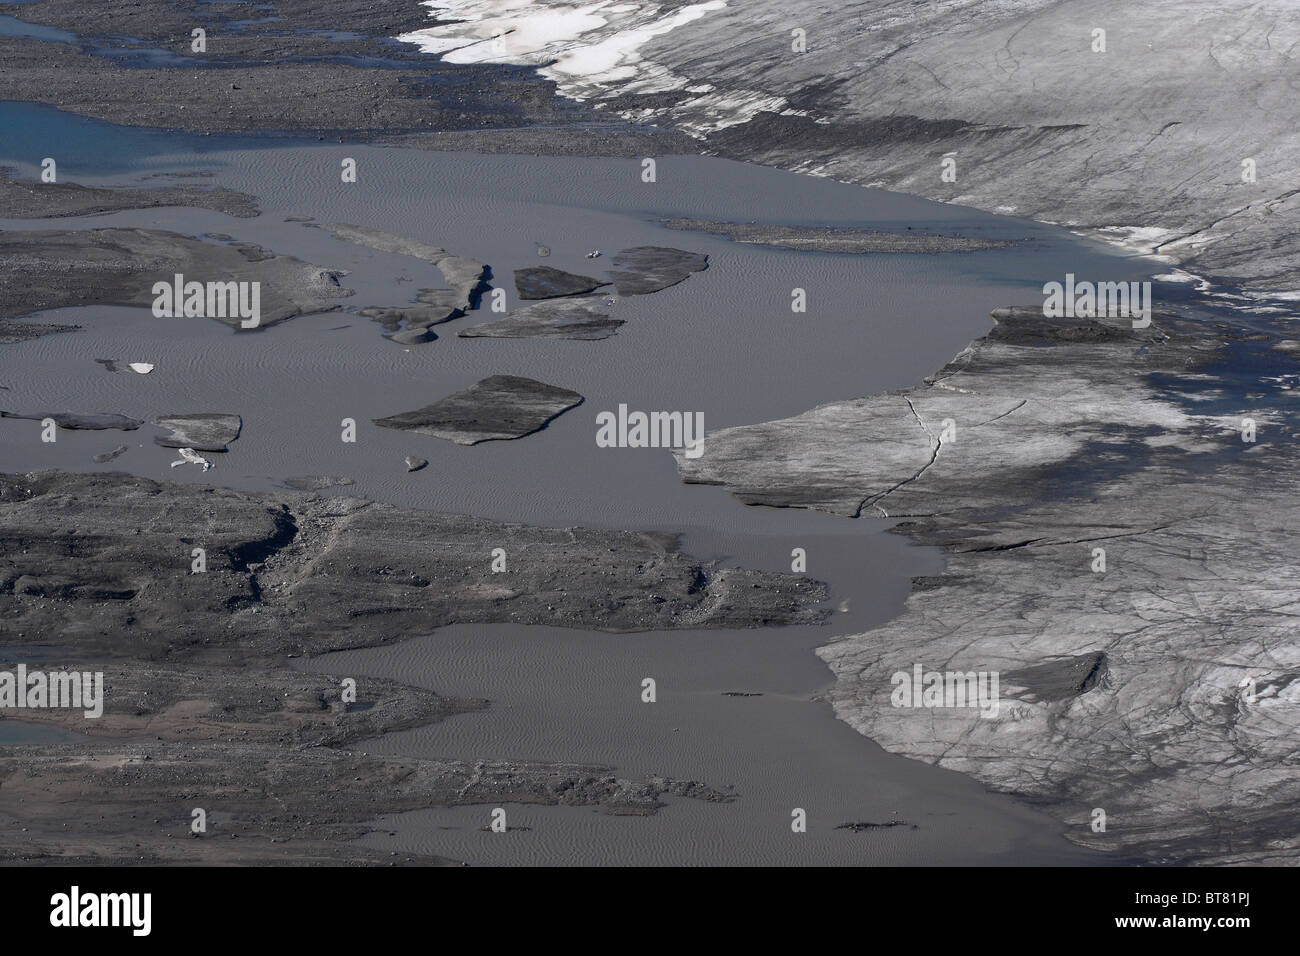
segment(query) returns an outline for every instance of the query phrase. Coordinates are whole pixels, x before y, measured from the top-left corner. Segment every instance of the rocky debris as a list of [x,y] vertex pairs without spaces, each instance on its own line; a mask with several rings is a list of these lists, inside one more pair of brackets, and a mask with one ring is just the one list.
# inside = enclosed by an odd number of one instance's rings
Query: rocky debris
[[666,247],[642,246],[622,250],[612,260],[613,268],[609,271],[619,295],[637,295],[653,293],[681,282],[692,274],[707,269],[708,256]]
[[801,251],[849,254],[888,253],[932,253],[965,252],[1014,246],[1012,241],[926,234],[918,231],[896,233],[833,227],[801,227],[754,223],[733,223],[681,218],[661,220],[661,224],[670,229],[696,231],[719,235],[741,243],[758,244]]
[[556,417],[581,403],[583,399],[577,392],[518,376],[498,375],[483,379],[468,389],[453,394],[429,406],[372,421],[376,425],[443,438],[462,444],[471,445],[490,440],[503,440],[520,438],[540,430]]
[[458,331],[458,337],[513,338],[548,337],[582,340],[600,340],[610,337],[625,322],[610,317],[608,312],[598,306],[604,303],[601,295],[588,295],[543,301],[517,309],[506,318]]
[[417,456],[406,456],[405,463],[408,473],[418,471],[424,468],[428,465],[428,460]]
[[252,196],[223,188],[205,188],[185,186],[151,189],[127,188],[93,188],[71,183],[49,183],[16,180],[0,174],[0,209],[4,210],[6,218],[25,219],[87,216],[124,210],[179,206],[209,209],[239,218],[248,218],[257,216],[256,202]]
[[299,491],[317,491],[332,487],[355,485],[354,479],[342,476],[302,476],[289,478],[283,482],[286,486]]
[[[748,503],[808,507],[846,515],[912,516],[898,531],[948,553],[945,574],[917,582],[901,616],[881,627],[830,643],[818,651],[837,677],[830,698],[838,716],[887,749],[972,775],[992,787],[1032,798],[1061,816],[1073,841],[1129,856],[1177,862],[1266,862],[1300,853],[1300,778],[1293,772],[1300,662],[1287,608],[1295,601],[1293,537],[1300,531],[1300,448],[1290,437],[1300,426],[1284,392],[1263,394],[1236,367],[1298,371],[1294,359],[1274,347],[1287,331],[1262,334],[1189,309],[1158,315],[1147,330],[1118,320],[1044,319],[1039,308],[995,312],[997,326],[918,388],[825,405],[789,420],[710,432],[701,459],[677,459],[685,479],[724,482]],[[1001,673],[1000,706],[994,717],[970,707],[891,707],[892,675],[920,664],[928,670]],[[1106,832],[1091,831],[1091,809],[1107,812]],[[1257,421],[1258,441],[1243,441],[1243,418]]]
[[517,292],[521,299],[532,300],[569,296],[584,295],[610,283],[546,266],[534,266],[514,271],[514,280]]
[[193,414],[157,416],[153,421],[153,425],[170,430],[171,434],[166,436],[155,436],[154,442],[162,447],[173,448],[187,448],[193,451],[226,452],[230,443],[237,439],[242,428],[242,419],[238,414],[222,413],[193,413]]
[[1091,690],[1106,678],[1107,658],[1103,650],[1090,653],[1065,657],[1023,669],[1006,672],[1001,675],[1001,685],[1004,690],[1009,686],[1021,689],[1029,700],[1055,702],[1077,697]]
[[43,335],[75,331],[82,327],[78,325],[25,322],[17,322],[0,318],[0,344],[15,344],[37,338]]
[[96,454],[92,456],[92,460],[97,463],[105,463],[115,459],[124,453],[128,450],[128,446],[124,445],[120,445],[110,451]]
[[110,413],[94,414],[86,414],[67,412],[20,413],[0,411],[0,419],[4,418],[41,421],[52,419],[59,428],[70,430],[100,430],[117,429],[129,431],[138,429],[144,422],[121,414]]
[[[48,309],[93,305],[152,307],[156,297],[152,290],[155,282],[172,282],[174,274],[183,274],[187,281],[260,283],[260,324],[263,328],[302,314],[329,311],[338,307],[333,300],[352,294],[337,284],[340,273],[272,253],[250,243],[212,244],[168,231],[131,228],[107,228],[75,231],[0,231],[0,281],[7,293],[0,305],[0,316],[14,317]],[[239,330],[241,319],[238,315],[210,318]]]
[[538,244],[536,250],[539,257],[549,257],[551,253],[551,250],[549,246]]
[[[0,477],[0,647],[52,641],[65,648],[75,633],[77,652],[88,657],[129,653],[142,659],[202,659],[206,662],[282,662],[285,655],[361,647],[421,634],[451,623],[511,622],[610,630],[763,626],[824,621],[825,587],[801,576],[718,567],[680,554],[671,535],[591,530],[530,528],[469,517],[400,509],[352,497],[254,495],[209,487],[102,473],[68,474],[43,472]],[[42,601],[17,592],[14,583],[24,576],[41,582]],[[492,573],[492,549],[500,546],[509,554],[509,572]],[[193,548],[206,549],[206,573],[190,574]]]

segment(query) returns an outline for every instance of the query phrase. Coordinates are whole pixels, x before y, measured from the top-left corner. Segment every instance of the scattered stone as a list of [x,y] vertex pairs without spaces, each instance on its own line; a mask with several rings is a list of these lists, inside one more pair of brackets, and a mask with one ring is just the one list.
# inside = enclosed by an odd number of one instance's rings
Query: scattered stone
[[539,257],[549,257],[551,253],[551,250],[549,246],[541,245],[537,245],[537,253]]
[[566,296],[581,295],[610,284],[600,280],[567,272],[550,267],[540,266],[516,270],[514,276],[515,285],[520,298],[526,300],[545,299]]
[[709,256],[666,247],[643,246],[626,249],[617,254],[612,261],[614,268],[609,271],[619,295],[637,295],[653,293],[681,282],[691,274],[706,269]]
[[424,468],[428,465],[428,460],[415,456],[406,456],[405,461],[406,467],[408,472],[413,472],[418,471]]
[[583,399],[577,392],[518,376],[498,375],[483,379],[471,387],[423,408],[373,421],[375,425],[448,439],[460,444],[471,445],[486,441],[519,438],[537,431],[559,415],[581,403]]
[[171,435],[154,437],[155,443],[163,447],[214,452],[227,452],[229,443],[237,439],[242,427],[242,418],[236,414],[220,413],[195,413],[184,415],[169,415],[155,417],[153,425],[171,430]]

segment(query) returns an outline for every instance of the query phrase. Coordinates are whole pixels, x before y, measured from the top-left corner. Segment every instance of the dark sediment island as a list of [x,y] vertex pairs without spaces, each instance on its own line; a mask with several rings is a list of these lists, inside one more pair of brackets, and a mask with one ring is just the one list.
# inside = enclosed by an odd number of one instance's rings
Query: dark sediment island
[[375,424],[383,427],[443,438],[468,445],[489,441],[521,438],[540,430],[557,417],[582,402],[582,397],[578,392],[518,376],[498,375],[483,379],[471,387],[425,407],[375,420]]
[[[410,0],[370,0],[362,5],[346,0],[280,0],[272,18],[259,18],[247,4],[198,4],[188,7],[109,0],[90,5],[66,0],[45,0],[12,9],[23,21],[71,33],[63,42],[11,36],[0,37],[0,62],[9,99],[37,102],[115,123],[205,133],[286,133],[319,138],[347,135],[350,141],[394,142],[438,148],[582,155],[655,155],[695,151],[687,136],[630,122],[565,100],[530,68],[444,64],[393,38],[428,23],[428,9]],[[206,30],[204,51],[193,50],[192,30]]]
[[[0,583],[4,644],[28,656],[32,647],[57,641],[59,662],[48,670],[103,670],[105,713],[96,723],[67,710],[32,711],[32,720],[88,735],[82,743],[5,747],[0,805],[29,829],[5,850],[9,861],[379,862],[379,856],[349,844],[375,815],[432,805],[519,803],[591,805],[616,813],[653,813],[664,794],[711,800],[731,799],[702,783],[658,778],[629,782],[600,767],[502,762],[395,760],[335,748],[484,706],[484,701],[452,699],[399,683],[359,677],[350,701],[343,680],[284,671],[286,657],[384,643],[457,622],[538,622],[610,630],[753,626],[821,620],[825,588],[803,577],[704,565],[676,551],[672,535],[533,528],[453,515],[412,512],[358,499],[260,496],[121,476],[42,474],[0,476],[0,531],[5,557]],[[205,838],[189,839],[190,806],[205,806],[220,819]],[[96,819],[71,836],[62,827],[70,815]],[[503,549],[506,571],[493,571],[493,548]],[[99,793],[91,815],[84,793]],[[155,808],[139,823],[142,801]]]
[[252,197],[229,189],[196,187],[188,185],[152,188],[92,188],[73,183],[49,183],[26,181],[0,176],[0,210],[6,218],[22,219],[29,218],[79,217],[123,210],[175,206],[186,206],[211,209],[241,218],[257,216],[257,207]]
[[561,298],[537,302],[515,310],[506,318],[460,330],[458,336],[464,338],[518,338],[547,337],[586,340],[601,340],[613,335],[624,322],[610,317],[604,296],[597,294]]
[[[337,299],[352,294],[339,286],[337,273],[295,259],[270,253],[251,243],[224,244],[205,242],[162,230],[105,228],[88,230],[0,232],[0,280],[8,292],[0,306],[0,318],[12,318],[50,309],[90,305],[130,305],[151,307],[158,297],[152,288],[159,281],[171,282],[174,275],[182,274],[187,281],[260,283],[260,326],[266,327],[301,314],[337,309]],[[242,320],[234,308],[223,308],[223,314],[210,317],[238,329]],[[168,293],[165,300],[170,315],[174,296]],[[12,324],[5,327],[20,330],[22,325]]]

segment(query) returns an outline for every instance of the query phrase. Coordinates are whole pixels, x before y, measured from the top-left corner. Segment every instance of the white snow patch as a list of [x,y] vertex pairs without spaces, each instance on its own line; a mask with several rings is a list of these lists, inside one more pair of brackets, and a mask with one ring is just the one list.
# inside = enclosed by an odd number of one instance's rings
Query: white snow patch
[[577,4],[563,0],[428,0],[424,4],[440,22],[436,25],[401,35],[396,39],[416,45],[424,52],[440,55],[445,62],[462,64],[490,62],[537,66],[541,75],[554,81],[560,94],[579,101],[599,100],[627,93],[686,92],[692,96],[671,107],[635,111],[639,119],[670,118],[690,134],[701,137],[717,130],[747,122],[761,111],[783,112],[788,104],[784,97],[753,90],[718,90],[711,84],[694,84],[659,63],[646,59],[640,51],[651,41],[726,7],[728,0],[704,0],[664,14],[655,2],[617,3],[607,0]]

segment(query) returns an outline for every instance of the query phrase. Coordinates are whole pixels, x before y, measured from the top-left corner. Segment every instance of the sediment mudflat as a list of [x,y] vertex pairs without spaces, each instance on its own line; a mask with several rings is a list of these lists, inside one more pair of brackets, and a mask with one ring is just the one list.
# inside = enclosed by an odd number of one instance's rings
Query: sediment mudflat
[[[380,856],[353,843],[377,814],[431,806],[499,803],[596,806],[614,813],[653,813],[664,794],[714,801],[732,798],[702,783],[653,776],[636,783],[596,766],[535,762],[392,759],[336,749],[347,744],[485,706],[482,700],[450,698],[392,681],[356,677],[350,701],[343,678],[292,674],[284,669],[285,657],[391,641],[456,621],[543,621],[615,630],[749,626],[821,619],[825,587],[803,577],[710,566],[681,555],[672,535],[530,528],[459,516],[412,512],[360,500],[260,496],[112,475],[0,475],[0,535],[7,561],[0,573],[0,612],[7,644],[26,648],[56,639],[67,657],[48,669],[105,671],[105,715],[88,729],[78,713],[33,711],[32,719],[89,733],[85,744],[6,748],[0,758],[4,810],[22,817],[28,833],[5,848],[10,862],[55,857],[66,862],[186,861],[377,862]],[[99,794],[97,819],[69,838],[62,824],[88,791]],[[207,839],[189,842],[190,806],[206,803],[219,819]],[[142,825],[138,811],[143,802],[160,808]],[[238,847],[210,839],[240,837]]]
[[250,218],[257,215],[256,204],[251,196],[222,188],[205,188],[186,185],[145,189],[103,188],[86,187],[75,183],[50,183],[16,180],[0,175],[0,207],[7,218],[42,218],[86,216],[122,210],[175,206],[185,206],[210,209],[241,218]]
[[852,254],[883,253],[931,253],[966,252],[1007,247],[1013,243],[1006,240],[928,234],[920,232],[892,233],[844,228],[806,227],[757,223],[731,223],[681,218],[663,220],[664,227],[676,230],[704,232],[724,236],[735,241],[784,248],[799,251]]
[[472,445],[487,441],[518,439],[537,432],[557,417],[583,401],[582,396],[575,391],[519,376],[495,375],[481,380],[471,387],[422,408],[374,420],[374,425],[447,439],[459,444]]
[[[88,305],[127,305],[152,307],[158,296],[152,289],[157,282],[170,282],[179,273],[188,281],[258,283],[262,291],[258,321],[263,328],[305,313],[333,310],[350,291],[340,287],[336,273],[286,256],[278,256],[250,243],[222,244],[202,241],[168,231],[144,229],[106,228],[85,230],[0,231],[0,279],[8,291],[0,307],[0,317],[14,318],[45,310]],[[238,329],[243,318],[226,310],[208,317]],[[170,315],[172,295],[166,296]]]

